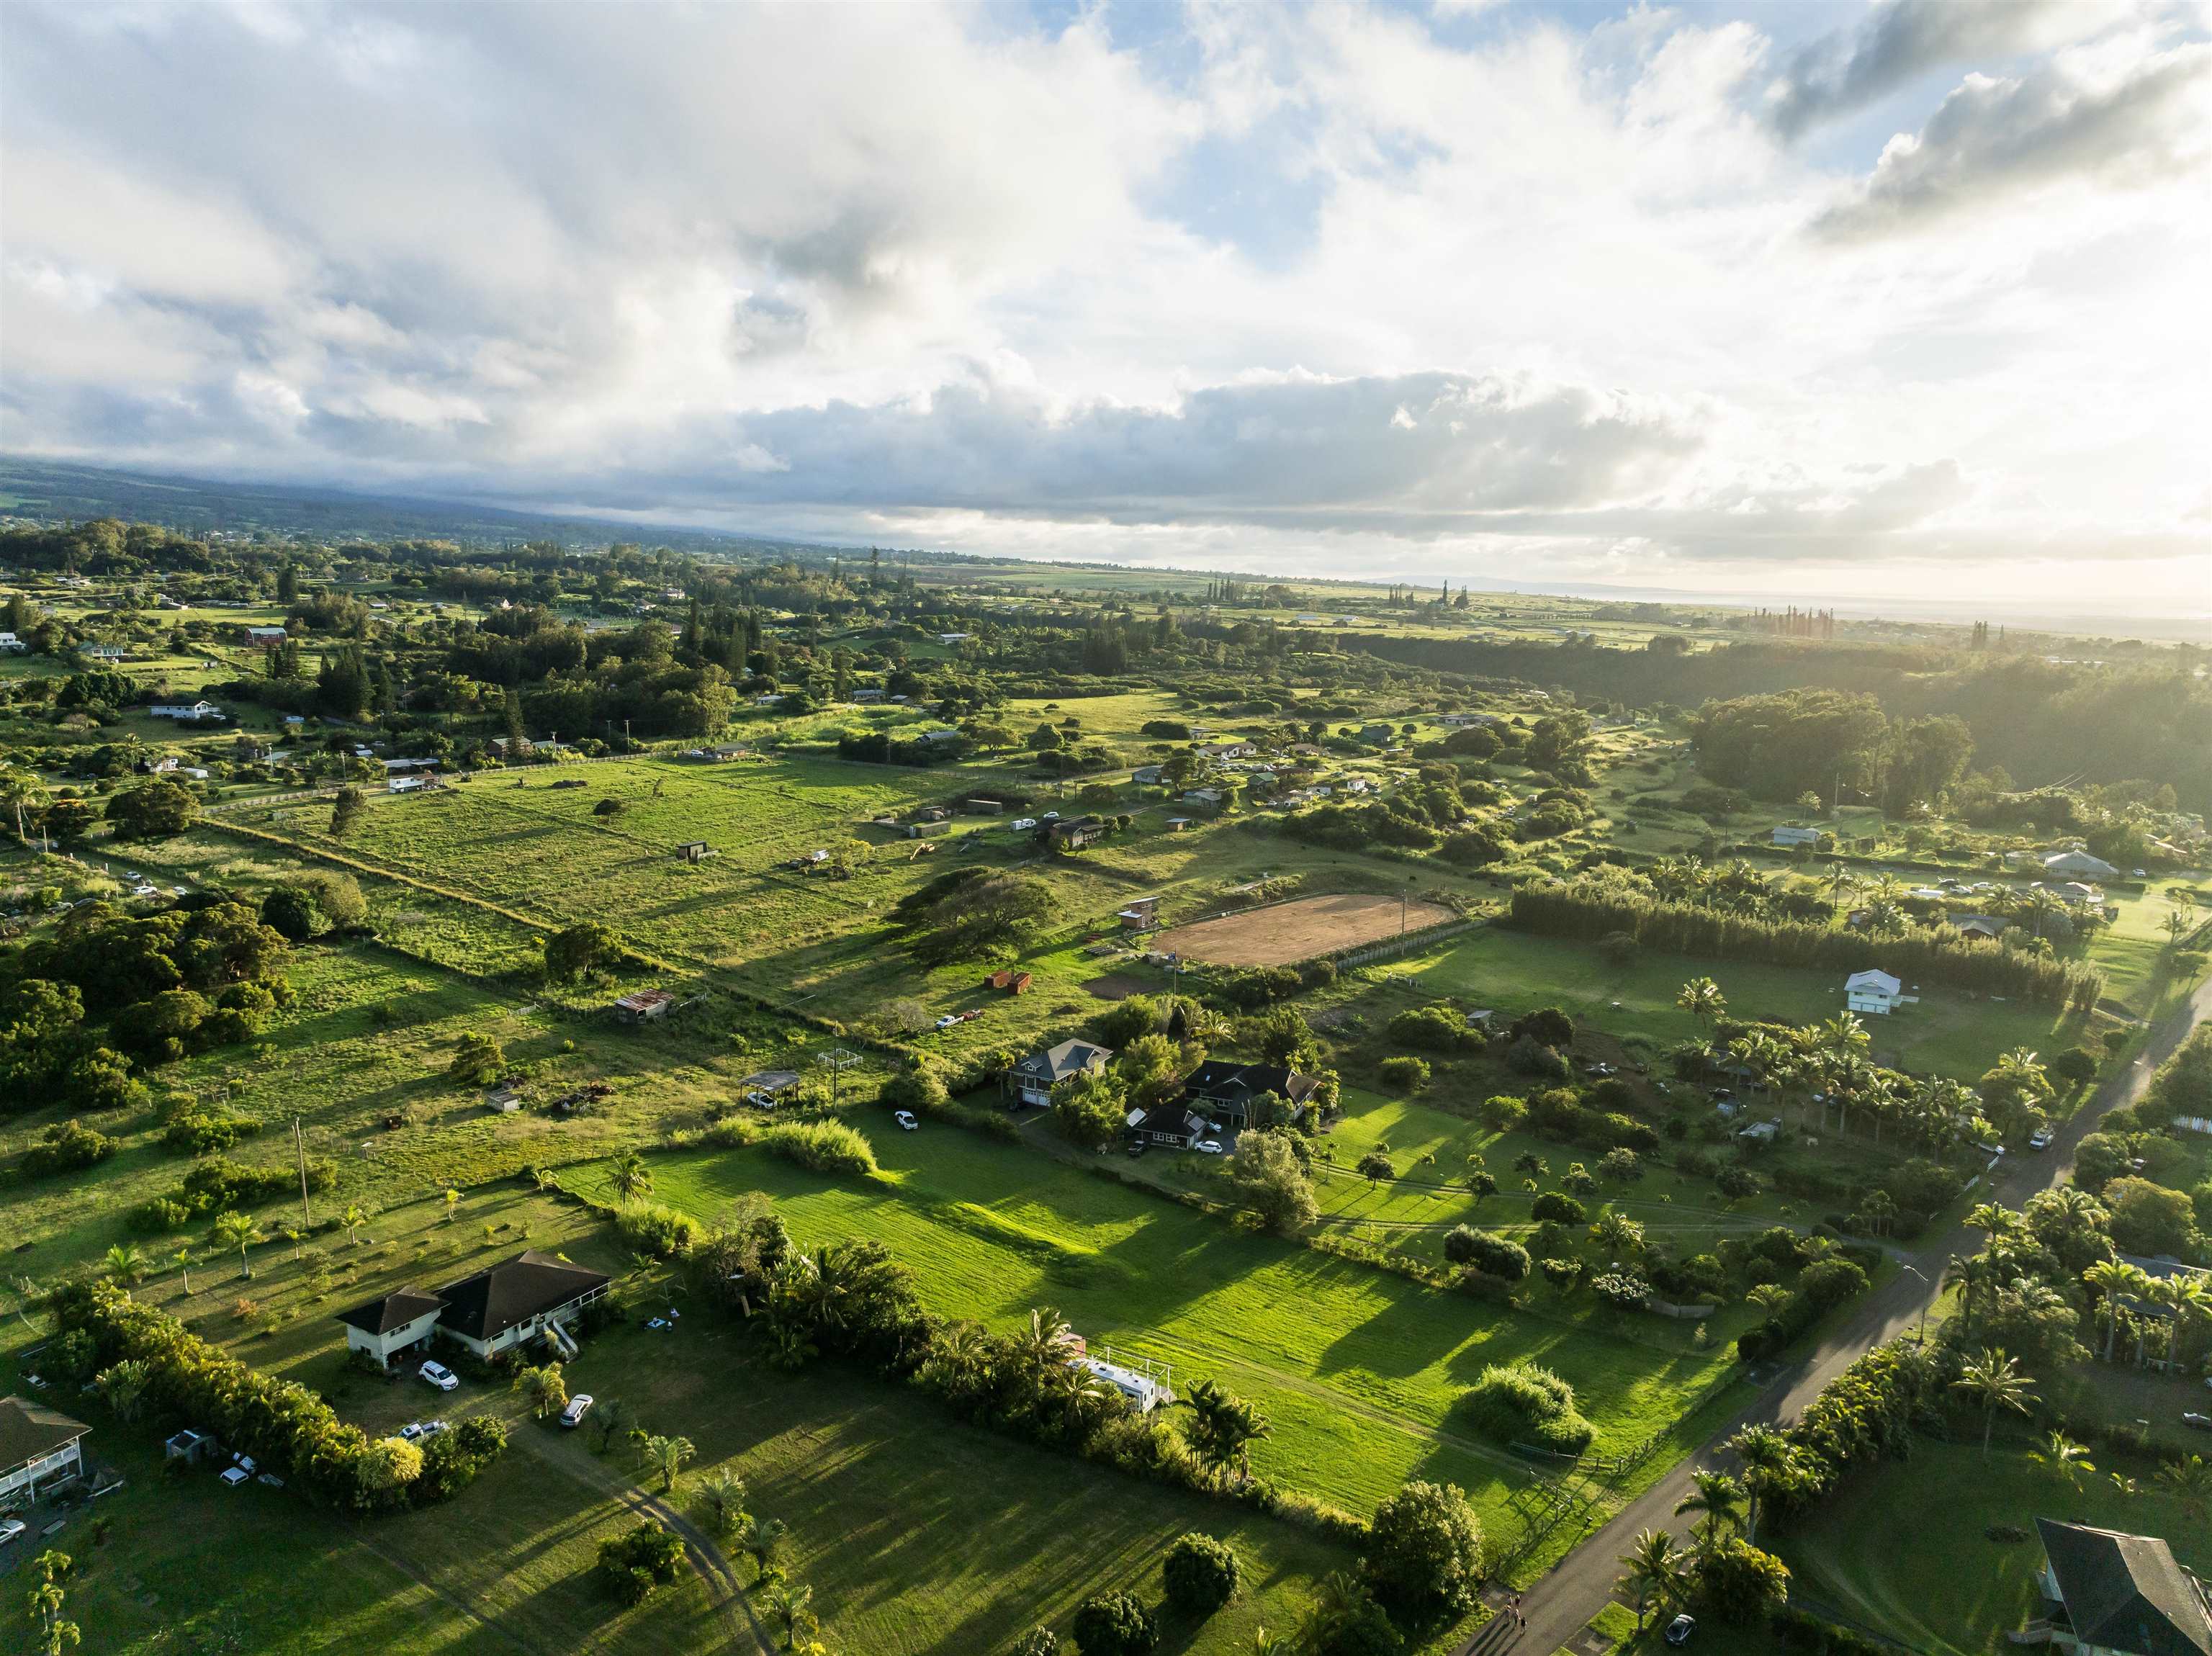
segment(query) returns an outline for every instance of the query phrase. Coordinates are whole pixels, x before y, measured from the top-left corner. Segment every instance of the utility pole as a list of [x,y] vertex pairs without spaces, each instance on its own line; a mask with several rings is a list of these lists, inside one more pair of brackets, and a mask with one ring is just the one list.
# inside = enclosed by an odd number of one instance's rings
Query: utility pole
[[295,1114],[295,1152],[299,1173],[303,1213],[303,1226],[312,1228],[313,1222],[309,1197],[307,1176],[300,1118]]

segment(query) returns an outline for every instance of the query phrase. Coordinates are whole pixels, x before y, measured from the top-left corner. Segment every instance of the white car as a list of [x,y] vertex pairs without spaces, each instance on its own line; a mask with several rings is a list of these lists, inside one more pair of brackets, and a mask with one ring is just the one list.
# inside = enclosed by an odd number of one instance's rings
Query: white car
[[902,1130],[910,1131],[918,1130],[919,1123],[913,1113],[903,1109],[894,1111],[894,1119]]
[[573,1429],[580,1426],[596,1400],[592,1394],[580,1393],[570,1398],[559,1417],[563,1429]]
[[776,1100],[770,1095],[757,1089],[745,1094],[745,1101],[753,1107],[764,1109],[774,1109],[776,1106]]
[[935,1028],[940,1031],[950,1028],[963,1020],[957,1015],[944,1015],[935,1021]]
[[234,1465],[224,1471],[220,1476],[220,1481],[233,1488],[240,1487],[251,1480],[252,1475],[243,1467]]
[[24,1521],[17,1519],[0,1519],[0,1545],[4,1545],[14,1541],[26,1533],[29,1526]]
[[2055,1140],[2055,1131],[2050,1125],[2037,1127],[2028,1141],[2030,1149],[2036,1151],[2046,1150]]
[[441,1391],[453,1391],[459,1386],[459,1378],[441,1364],[430,1361],[425,1361],[417,1370],[422,1379]]
[[441,1419],[434,1419],[426,1422],[413,1422],[403,1427],[398,1435],[402,1441],[410,1442],[420,1442],[448,1429],[448,1422]]
[[1224,1153],[1224,1147],[1218,1140],[1208,1138],[1196,1142],[1192,1148],[1198,1152],[1205,1155],[1218,1156]]
[[1060,820],[1060,814],[1055,810],[1049,810],[1042,813],[1041,822],[1053,822]]
[[1040,825],[1036,817],[1022,817],[1014,820],[1010,826],[1018,831],[1033,830]]

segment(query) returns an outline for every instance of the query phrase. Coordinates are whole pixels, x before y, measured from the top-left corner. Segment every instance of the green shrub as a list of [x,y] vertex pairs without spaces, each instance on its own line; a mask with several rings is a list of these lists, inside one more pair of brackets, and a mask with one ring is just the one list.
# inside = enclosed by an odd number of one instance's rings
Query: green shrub
[[1540,1222],[1547,1221],[1569,1225],[1582,1224],[1587,1217],[1586,1210],[1582,1203],[1566,1195],[1553,1191],[1539,1194],[1532,1205],[1532,1217]]
[[40,1178],[87,1168],[112,1156],[117,1147],[116,1140],[73,1120],[46,1128],[39,1143],[25,1152],[17,1164],[25,1178]]
[[1553,1372],[1526,1362],[1487,1367],[1463,1398],[1462,1406],[1483,1434],[1502,1442],[1518,1442],[1565,1454],[1577,1455],[1586,1449],[1595,1433],[1591,1423],[1577,1411],[1572,1385]]
[[641,1521],[624,1535],[601,1543],[598,1563],[603,1581],[612,1596],[628,1606],[641,1603],[659,1586],[674,1583],[684,1550],[680,1539],[659,1524],[649,1520]]
[[1399,1091],[1407,1092],[1417,1091],[1426,1084],[1431,1077],[1431,1066],[1425,1059],[1410,1056],[1396,1056],[1383,1059],[1378,1066],[1378,1076],[1384,1083]]
[[1163,1580],[1167,1603],[1180,1614],[1193,1618],[1207,1617],[1226,1603],[1234,1593],[1240,1577],[1239,1560],[1227,1544],[1198,1532],[1186,1532],[1176,1540],[1163,1563]]
[[617,1215],[617,1229],[629,1247],[650,1259],[663,1260],[685,1257],[704,1234],[702,1226],[690,1216],[662,1205],[626,1206]]
[[777,1124],[762,1135],[758,1143],[770,1152],[818,1173],[872,1177],[878,1168],[869,1141],[857,1131],[842,1122],[826,1121]]
[[1158,1629],[1154,1614],[1131,1593],[1118,1592],[1090,1598],[1076,1611],[1072,1629],[1079,1656],[1147,1656],[1158,1647]]
[[1386,1034],[1395,1041],[1421,1050],[1446,1052],[1480,1048],[1484,1037],[1468,1027],[1462,1016],[1445,1007],[1433,1005],[1406,1010],[1392,1016],[1386,1026]]
[[1376,1507],[1363,1561],[1373,1590],[1386,1607],[1413,1621],[1464,1609],[1472,1604],[1482,1575],[1482,1528],[1470,1504],[1458,1487],[1418,1481],[1409,1483]]

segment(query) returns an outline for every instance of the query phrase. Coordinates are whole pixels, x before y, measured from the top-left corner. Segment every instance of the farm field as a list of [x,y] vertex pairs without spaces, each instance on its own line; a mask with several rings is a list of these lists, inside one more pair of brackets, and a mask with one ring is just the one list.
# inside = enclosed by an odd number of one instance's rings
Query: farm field
[[[2143,1492],[2123,1497],[2100,1471],[2073,1487],[2013,1445],[2001,1445],[1985,1461],[1978,1443],[1942,1443],[1916,1441],[1910,1460],[1889,1462],[1847,1484],[1834,1500],[1774,1538],[1774,1544],[1805,1589],[1855,1618],[1933,1656],[1995,1656],[2011,1648],[2003,1635],[2022,1625],[2039,1603],[2033,1579],[2043,1558],[2033,1524],[2039,1516],[2164,1538],[2180,1562],[2202,1573],[2212,1568],[2212,1531],[2143,1478]],[[1898,1513],[1941,1513],[1942,1522],[1913,1525],[1904,1545]],[[1993,1525],[2027,1531],[2026,1541],[1995,1541],[1986,1533]]]
[[[1623,966],[1614,966],[1593,948],[1566,940],[1534,937],[1494,926],[1476,931],[1439,952],[1384,969],[1437,995],[1448,995],[1511,1016],[1543,1005],[1558,1005],[1577,1020],[1619,1037],[1641,1036],[1659,1049],[1705,1034],[1703,1026],[1674,1003],[1685,980],[1708,975],[1722,986],[1732,1016],[1801,1023],[1821,1022],[1844,1010],[1841,975],[1789,968],[1645,954]],[[1966,999],[1954,991],[1929,986],[1918,1002],[1886,1017],[1867,1018],[1875,1059],[1910,1070],[1977,1080],[2002,1051],[2021,1045],[2048,1052],[2079,1040],[2082,1021],[2021,1003]]]
[[[704,1216],[748,1189],[765,1192],[805,1246],[858,1235],[879,1239],[916,1271],[924,1301],[935,1312],[1006,1327],[1040,1305],[1058,1307],[1088,1339],[1171,1364],[1179,1386],[1209,1376],[1258,1401],[1274,1421],[1274,1435],[1255,1449],[1256,1471],[1361,1513],[1411,1476],[1460,1483],[1494,1524],[1516,1528],[1504,1503],[1527,1475],[1517,1458],[1455,1429],[1452,1406],[1484,1366],[1528,1357],[1553,1367],[1576,1385],[1602,1453],[1624,1451],[1658,1431],[1686,1447],[1734,1390],[1734,1364],[1718,1347],[1695,1352],[1673,1330],[1647,1331],[1644,1319],[1612,1328],[1609,1315],[1586,1305],[1557,1319],[1502,1311],[1280,1240],[1238,1232],[1219,1220],[1015,1148],[934,1125],[921,1133],[878,1135],[884,1181],[831,1182],[753,1151],[674,1154],[654,1161],[654,1199]],[[581,1168],[564,1178],[587,1196],[606,1197],[605,1172]]]
[[1440,904],[1407,901],[1378,895],[1346,894],[1300,898],[1244,914],[1229,915],[1170,929],[1154,939],[1154,948],[1202,962],[1253,967],[1285,965],[1449,921],[1455,912]]
[[[240,1649],[322,1650],[334,1634],[423,1655],[521,1643],[532,1651],[656,1651],[718,1645],[726,1625],[690,1572],[637,1611],[619,1611],[590,1578],[599,1542],[634,1521],[625,1492],[636,1469],[622,1447],[595,1456],[586,1440],[526,1421],[506,1391],[471,1382],[446,1401],[408,1382],[367,1379],[346,1368],[334,1311],[404,1283],[438,1284],[532,1245],[617,1273],[633,1302],[652,1305],[655,1289],[589,1211],[507,1186],[470,1192],[452,1217],[434,1200],[389,1210],[368,1223],[358,1246],[329,1236],[303,1265],[281,1240],[258,1248],[250,1288],[222,1263],[195,1271],[189,1299],[169,1269],[140,1290],[244,1359],[323,1390],[345,1417],[379,1433],[425,1415],[499,1414],[514,1434],[507,1457],[452,1505],[356,1524],[258,1486],[232,1492],[210,1478],[161,1479],[153,1425],[126,1426],[88,1404],[97,1451],[131,1480],[100,1507],[116,1526],[104,1550],[79,1545],[72,1605],[105,1650],[168,1650],[176,1630]],[[1247,1591],[1187,1643],[1194,1653],[1245,1649],[1256,1624],[1287,1625],[1319,1577],[1350,1562],[1341,1550],[1304,1530],[958,1424],[923,1398],[865,1376],[821,1368],[794,1377],[763,1364],[741,1329],[685,1323],[680,1336],[617,1326],[587,1342],[569,1382],[698,1446],[691,1477],[728,1468],[745,1478],[751,1507],[791,1525],[795,1574],[811,1585],[833,1648],[921,1656],[998,1648],[1036,1621],[1065,1623],[1080,1599],[1114,1586],[1157,1597],[1158,1561],[1176,1535],[1196,1528],[1231,1541],[1247,1567]],[[303,1593],[329,1613],[312,1631],[292,1624]],[[21,1347],[30,1336],[11,1318],[0,1351]],[[234,1307],[242,1287],[255,1298],[250,1317]]]

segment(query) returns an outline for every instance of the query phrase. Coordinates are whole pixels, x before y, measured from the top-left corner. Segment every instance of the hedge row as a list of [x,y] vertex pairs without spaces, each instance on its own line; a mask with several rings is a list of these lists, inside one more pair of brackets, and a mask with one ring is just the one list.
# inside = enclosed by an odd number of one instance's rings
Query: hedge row
[[2045,1004],[2087,1008],[2103,992],[2103,975],[2085,964],[1923,934],[1877,939],[1814,923],[1769,921],[1701,907],[1649,900],[1592,886],[1550,885],[1517,889],[1510,901],[1509,924],[1530,933],[1592,940],[1624,933],[1651,950],[1683,955],[1831,970],[1846,974],[1871,968],[1883,969],[1908,981],[1927,981]]

